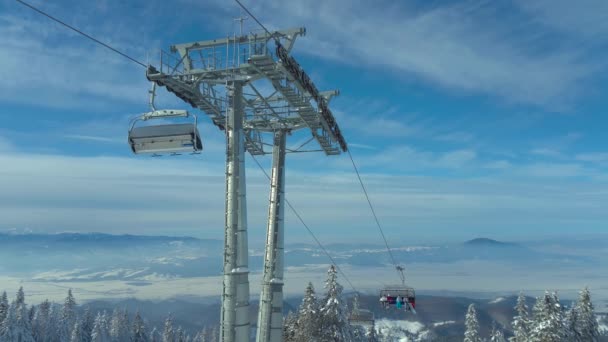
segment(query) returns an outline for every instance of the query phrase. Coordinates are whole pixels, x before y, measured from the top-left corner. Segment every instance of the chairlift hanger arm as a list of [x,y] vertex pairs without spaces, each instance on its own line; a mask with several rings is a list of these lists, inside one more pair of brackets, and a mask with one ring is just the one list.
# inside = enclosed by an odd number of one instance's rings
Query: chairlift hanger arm
[[399,273],[402,283],[403,284],[405,285],[405,281],[404,268],[402,266],[398,265],[397,267],[396,265],[396,269]]

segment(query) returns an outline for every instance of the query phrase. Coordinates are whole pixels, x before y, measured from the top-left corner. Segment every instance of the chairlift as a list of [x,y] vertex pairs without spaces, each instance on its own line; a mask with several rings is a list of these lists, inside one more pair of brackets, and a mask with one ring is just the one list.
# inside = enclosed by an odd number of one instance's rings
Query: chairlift
[[405,285],[405,278],[403,273],[404,269],[400,266],[395,267],[400,273],[402,281],[402,285],[396,285],[386,286],[381,290],[379,295],[381,304],[384,308],[388,309],[392,308],[401,309],[405,311],[410,311],[416,315],[416,297],[414,288]]
[[[154,105],[155,89],[155,82],[150,92],[150,104],[152,111],[141,115],[132,121],[128,136],[129,143],[134,154],[147,153],[152,153],[153,156],[159,156],[164,153],[168,153],[172,155],[180,155],[180,152],[190,152],[197,155],[203,148],[201,138],[197,128],[197,117],[185,110],[157,110]],[[187,123],[180,123],[137,126],[138,122],[156,119],[176,118],[179,117],[194,118],[193,122]]]
[[374,315],[370,310],[364,309],[359,309],[358,311],[354,312],[353,311],[349,317],[349,323],[352,325],[356,325],[364,327],[369,327],[374,326],[374,324],[375,320]]
[[349,316],[349,324],[354,325],[360,326],[366,328],[373,327],[375,323],[375,318],[373,313],[369,310],[360,308],[359,301],[359,294],[357,293],[354,298],[353,303],[353,309]]
[[[146,113],[134,120],[129,131],[129,143],[134,154],[147,153],[152,153],[154,156],[162,153],[169,153],[172,155],[179,155],[179,152],[185,152],[200,153],[203,148],[201,138],[197,128],[197,119],[195,115],[191,114],[184,110],[160,110],[152,112]],[[190,117],[191,115],[195,120],[191,123],[169,124],[164,124],[144,126],[136,126],[139,121],[145,121],[151,119],[174,117]]]

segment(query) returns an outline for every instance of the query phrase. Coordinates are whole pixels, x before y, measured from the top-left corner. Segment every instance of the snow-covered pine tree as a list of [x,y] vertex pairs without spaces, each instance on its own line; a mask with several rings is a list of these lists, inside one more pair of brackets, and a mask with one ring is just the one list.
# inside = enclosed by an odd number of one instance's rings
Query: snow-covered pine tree
[[17,305],[24,305],[25,303],[25,296],[24,291],[22,285],[18,290],[16,297],[14,301]]
[[4,327],[3,326],[4,322],[8,314],[9,306],[8,300],[7,296],[6,291],[3,291],[1,296],[0,294],[0,335]]
[[366,335],[365,335],[368,342],[379,342],[379,339],[375,329],[375,326],[373,325],[366,330]]
[[80,320],[76,319],[76,320],[72,329],[71,333],[70,342],[81,342],[85,341],[85,336],[82,328],[82,324]]
[[8,313],[9,305],[7,296],[6,291],[3,291],[2,295],[0,295],[0,329],[1,329],[3,321],[4,321]]
[[150,342],[160,342],[161,340],[161,338],[158,330],[156,326],[154,326],[150,333],[150,337],[149,338]]
[[290,311],[284,319],[283,326],[283,341],[286,342],[293,342],[295,341],[295,337],[298,332],[297,320],[297,316],[292,312]]
[[61,310],[60,306],[51,304],[50,306],[49,315],[48,321],[46,327],[46,335],[47,337],[45,341],[48,342],[54,342],[59,341],[59,335],[58,328],[61,316]]
[[181,326],[179,326],[176,331],[175,334],[175,342],[185,342],[185,338],[186,338],[185,334]]
[[554,320],[556,324],[555,326],[556,333],[560,334],[560,337],[563,341],[566,332],[565,325],[564,309],[560,302],[556,291],[551,293],[552,306],[551,307],[552,311],[552,315],[556,318]]
[[15,306],[11,304],[8,308],[7,313],[0,327],[0,342],[10,342],[13,335],[13,328],[16,323],[16,315],[15,310],[16,312]]
[[503,333],[497,326],[496,322],[494,320],[492,327],[492,329],[490,337],[490,342],[506,342],[506,340]]
[[207,342],[207,340],[208,330],[206,326],[204,328],[196,334],[192,341],[195,342]]
[[129,322],[128,313],[126,308],[122,310],[114,309],[112,315],[110,322],[110,336],[112,340],[116,342],[128,340],[130,335],[129,328]]
[[72,329],[76,320],[76,302],[71,289],[69,289],[62,308],[61,313],[58,330],[61,342],[66,342],[70,341]]
[[90,342],[94,324],[94,318],[89,307],[87,306],[84,310],[83,316],[81,320],[81,327],[83,334],[83,342]]
[[474,304],[470,304],[467,311],[465,318],[465,325],[464,342],[480,342],[482,341],[479,335],[479,325],[477,317],[476,310]]
[[16,299],[10,304],[7,315],[2,326],[2,331],[0,331],[0,341],[5,342],[11,342],[15,341],[24,342],[34,342],[31,325],[29,319],[27,307],[25,303],[25,295],[22,287],[20,287],[17,293]]
[[580,334],[578,331],[578,313],[574,302],[572,306],[566,313],[564,327],[565,325],[565,336],[569,341],[574,342],[581,342]]
[[518,295],[516,307],[515,305],[516,315],[513,319],[512,324],[514,336],[509,339],[510,342],[527,342],[528,340],[530,320],[528,311],[528,307],[526,303],[526,299],[522,291]]
[[140,313],[141,312],[137,311],[133,321],[131,335],[131,341],[134,342],[148,342],[148,336],[147,336],[145,323],[141,317]]
[[47,332],[48,328],[49,321],[50,315],[50,308],[51,304],[47,299],[38,305],[32,324],[32,330],[33,336],[35,340],[40,342],[45,341],[48,336]]
[[91,336],[93,342],[111,342],[109,331],[109,327],[108,318],[106,312],[102,312],[104,314],[98,313],[95,319]]
[[565,334],[565,330],[563,322],[563,315],[561,306],[556,293],[551,294],[547,290],[544,295],[538,298],[533,308],[533,317],[531,322],[528,341],[533,342],[553,342],[562,341]]
[[171,315],[171,313],[166,319],[165,321],[164,328],[162,336],[162,342],[174,342],[175,340],[175,331],[173,325],[173,319]]
[[325,341],[348,341],[352,340],[351,331],[347,316],[347,309],[342,297],[342,293],[343,287],[337,282],[337,271],[335,265],[331,265],[328,271],[328,277],[325,284],[326,292],[320,311],[320,340]]
[[31,325],[33,321],[35,316],[36,310],[36,306],[34,305],[32,305],[29,310],[28,313],[28,318],[30,322]]
[[319,337],[319,306],[313,285],[309,282],[306,288],[305,293],[299,308],[297,316],[297,325],[298,329],[295,332],[294,340],[298,342],[316,341]]
[[599,329],[590,293],[586,286],[579,294],[578,302],[575,307],[577,314],[577,330],[580,335],[582,341],[597,342],[600,336]]

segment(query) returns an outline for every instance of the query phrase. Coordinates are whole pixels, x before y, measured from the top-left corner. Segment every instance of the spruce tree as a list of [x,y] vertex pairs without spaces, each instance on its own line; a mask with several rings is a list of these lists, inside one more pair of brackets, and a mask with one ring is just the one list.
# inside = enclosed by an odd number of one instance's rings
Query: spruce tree
[[25,303],[25,297],[22,286],[20,287],[17,293],[16,299],[10,305],[0,332],[0,341],[34,342],[32,327],[30,323],[27,307]]
[[297,317],[294,313],[290,311],[284,319],[283,326],[283,341],[286,342],[295,342],[295,337],[298,332],[297,321]]
[[538,298],[533,308],[533,318],[531,323],[529,339],[530,342],[553,342],[562,341],[565,335],[565,329],[562,308],[556,293],[549,293],[547,290],[544,295]]
[[146,327],[144,322],[140,315],[140,311],[137,311],[133,321],[132,328],[131,337],[131,341],[136,342],[148,342],[148,337],[146,333]]
[[579,294],[579,298],[575,308],[578,318],[577,330],[580,335],[582,341],[597,342],[600,336],[599,329],[589,291],[586,286]]
[[92,334],[94,323],[94,318],[89,307],[85,307],[85,308],[81,322],[81,327],[83,334],[83,342],[90,342],[92,338],[91,336]]
[[32,326],[32,331],[35,341],[47,341],[49,336],[48,335],[50,316],[51,305],[49,301],[46,300],[39,304],[33,319]]
[[156,326],[151,330],[150,334],[150,338],[149,338],[151,342],[157,342],[161,341],[161,337],[159,336],[159,332]]
[[14,301],[17,305],[24,305],[25,303],[25,296],[24,291],[22,285],[18,290],[16,297]]
[[496,321],[493,321],[491,334],[490,335],[490,342],[506,342],[506,340],[503,333],[497,326]]
[[175,333],[173,325],[173,320],[171,315],[169,315],[166,319],[165,321],[163,333],[162,338],[162,342],[174,342],[175,340]]
[[295,332],[294,340],[298,342],[304,342],[317,340],[319,336],[319,306],[312,283],[309,282],[308,286],[306,288],[305,293],[299,308],[297,318],[297,324],[298,328]]
[[320,336],[322,341],[348,341],[352,340],[350,325],[348,324],[347,311],[346,306],[343,300],[342,295],[343,287],[338,283],[337,276],[337,271],[335,265],[331,265],[328,271],[328,277],[325,284],[326,294],[323,301],[320,312],[321,321],[320,326]]
[[51,305],[49,315],[47,326],[46,334],[47,338],[46,341],[50,341],[54,342],[59,341],[59,337],[60,339],[58,328],[61,316],[61,310],[59,306],[55,305]]
[[368,342],[379,342],[379,337],[377,333],[376,332],[375,327],[376,326],[372,325],[366,330],[366,337]]
[[527,306],[525,296],[521,291],[518,297],[517,302],[515,307],[516,315],[513,319],[512,323],[514,336],[510,338],[510,342],[528,342],[530,320]]
[[470,304],[467,312],[465,318],[465,325],[464,342],[480,342],[482,341],[479,335],[479,325],[475,308],[474,304]]
[[576,342],[580,342],[581,338],[580,334],[578,330],[579,321],[578,316],[578,312],[574,303],[573,303],[572,307],[568,311],[565,318],[565,335],[569,341]]
[[110,335],[113,341],[119,341],[128,340],[129,332],[129,321],[128,314],[126,309],[121,310],[117,309],[114,309],[112,315],[110,322]]
[[67,296],[64,301],[64,304],[61,313],[61,317],[59,323],[59,331],[60,341],[64,342],[70,341],[71,336],[71,332],[73,328],[76,317],[76,302],[72,293],[72,289],[69,288]]
[[0,297],[0,329],[2,326],[2,324],[6,317],[8,313],[9,305],[7,295],[5,291],[4,290],[2,294]]
[[179,326],[175,333],[175,342],[185,342],[186,337],[181,326]]
[[81,342],[85,341],[85,338],[84,333],[82,329],[82,325],[80,321],[76,320],[72,329],[71,333],[70,342]]
[[32,324],[36,313],[36,306],[34,305],[32,305],[29,310],[28,313],[28,318],[30,322],[30,324]]
[[93,342],[111,342],[109,331],[109,325],[107,315],[105,311],[103,314],[99,313],[97,315],[94,322],[92,333],[91,337]]

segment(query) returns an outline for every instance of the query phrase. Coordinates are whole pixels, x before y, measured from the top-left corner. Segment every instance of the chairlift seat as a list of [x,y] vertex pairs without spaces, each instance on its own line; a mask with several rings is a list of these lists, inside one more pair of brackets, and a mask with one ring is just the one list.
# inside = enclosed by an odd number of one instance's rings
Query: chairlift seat
[[404,305],[404,309],[408,309],[410,305],[413,310],[415,309],[416,303],[416,299],[415,292],[414,288],[401,285],[396,286],[388,286],[380,291],[380,298],[385,298],[386,300],[384,303],[389,306],[397,306],[397,297],[403,298],[405,302],[409,303],[409,305]]
[[354,325],[367,326],[373,326],[375,321],[374,314],[370,310],[364,309],[357,309],[352,312],[349,318],[349,322]]
[[152,153],[156,154],[163,153],[188,152],[198,152],[203,149],[201,137],[195,124],[187,123],[183,124],[172,124],[132,127],[129,133],[129,142],[132,150],[135,154],[146,153]]

